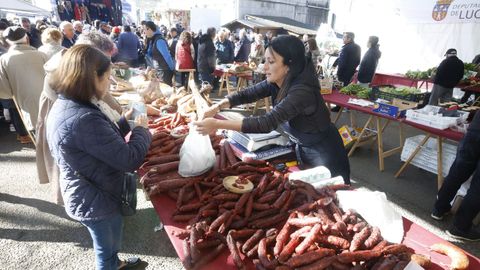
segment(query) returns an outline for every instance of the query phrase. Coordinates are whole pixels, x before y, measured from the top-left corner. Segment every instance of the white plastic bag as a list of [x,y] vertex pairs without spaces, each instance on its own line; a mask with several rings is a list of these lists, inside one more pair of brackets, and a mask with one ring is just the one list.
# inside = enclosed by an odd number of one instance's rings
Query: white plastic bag
[[180,150],[180,160],[178,172],[182,177],[188,177],[200,175],[206,172],[211,169],[214,165],[216,159],[214,150],[213,150],[209,136],[199,134],[194,127],[190,126],[190,130]]
[[384,238],[386,240],[393,243],[400,243],[403,238],[404,233],[402,216],[391,206],[386,197],[386,194],[382,192],[363,191],[357,190],[355,191],[337,191],[337,196],[339,201],[340,207],[346,210],[349,209],[353,209],[365,219],[370,225],[379,227]]

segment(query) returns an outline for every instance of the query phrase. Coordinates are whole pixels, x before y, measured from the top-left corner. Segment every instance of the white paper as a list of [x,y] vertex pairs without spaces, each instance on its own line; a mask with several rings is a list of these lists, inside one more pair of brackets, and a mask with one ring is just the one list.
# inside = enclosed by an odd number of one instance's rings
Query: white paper
[[402,216],[393,209],[386,197],[386,194],[382,192],[360,191],[337,191],[340,207],[345,210],[351,209],[359,214],[372,226],[376,226],[380,228],[383,238],[388,241],[394,243],[400,243],[404,236]]
[[410,261],[408,265],[403,269],[406,270],[423,270],[425,269],[413,261]]

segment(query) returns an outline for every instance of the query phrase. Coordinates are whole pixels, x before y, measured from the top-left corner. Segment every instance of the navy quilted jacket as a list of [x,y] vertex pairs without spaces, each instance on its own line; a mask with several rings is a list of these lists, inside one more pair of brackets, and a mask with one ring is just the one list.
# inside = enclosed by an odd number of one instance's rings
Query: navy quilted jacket
[[[120,129],[113,123],[93,104],[74,101],[60,96],[54,104],[47,119],[47,140],[53,156],[60,169],[60,186],[67,214],[74,219],[80,221],[99,220],[108,218],[120,212],[120,203],[118,199],[121,193],[121,182],[124,172],[133,171],[140,166],[146,155],[151,141],[151,135],[148,130],[141,127],[133,128],[128,144],[123,137],[130,131],[127,121],[122,117],[118,124]],[[82,177],[78,176],[75,172],[79,173]]]

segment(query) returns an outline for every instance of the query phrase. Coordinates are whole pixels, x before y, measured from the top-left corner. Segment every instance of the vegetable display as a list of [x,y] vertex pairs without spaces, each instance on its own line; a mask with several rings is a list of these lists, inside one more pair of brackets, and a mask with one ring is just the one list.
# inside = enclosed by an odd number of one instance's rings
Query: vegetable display
[[400,87],[379,87],[380,91],[397,95],[403,96],[411,94],[421,94],[421,93],[420,89],[414,87],[410,87],[402,86]]
[[369,96],[371,89],[357,84],[349,84],[341,89],[340,92],[341,93],[343,94],[356,96],[359,98],[363,98],[367,99]]

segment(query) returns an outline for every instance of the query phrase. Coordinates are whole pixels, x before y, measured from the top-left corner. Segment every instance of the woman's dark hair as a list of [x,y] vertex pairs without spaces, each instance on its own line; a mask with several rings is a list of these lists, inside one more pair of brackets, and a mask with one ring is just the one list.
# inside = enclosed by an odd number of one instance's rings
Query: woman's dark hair
[[131,27],[128,25],[127,25],[123,26],[124,33],[125,32],[131,32]]
[[298,38],[293,36],[287,35],[281,35],[274,39],[273,39],[267,49],[274,52],[283,57],[283,64],[288,66],[289,70],[284,80],[280,90],[277,96],[277,102],[284,98],[294,79],[298,77],[307,67],[312,74],[312,76],[316,76],[315,75],[313,64],[311,60],[307,61],[305,54],[305,48],[303,42]]
[[148,21],[145,23],[145,27],[150,29],[154,32],[158,31],[157,30],[157,27],[153,21]]
[[49,82],[50,87],[66,97],[75,100],[85,102],[89,102],[92,97],[98,94],[98,90],[95,85],[95,81],[97,77],[104,76],[106,72],[110,69],[111,65],[110,59],[101,51],[89,45],[75,45],[66,52],[62,58],[59,66],[53,74]]

